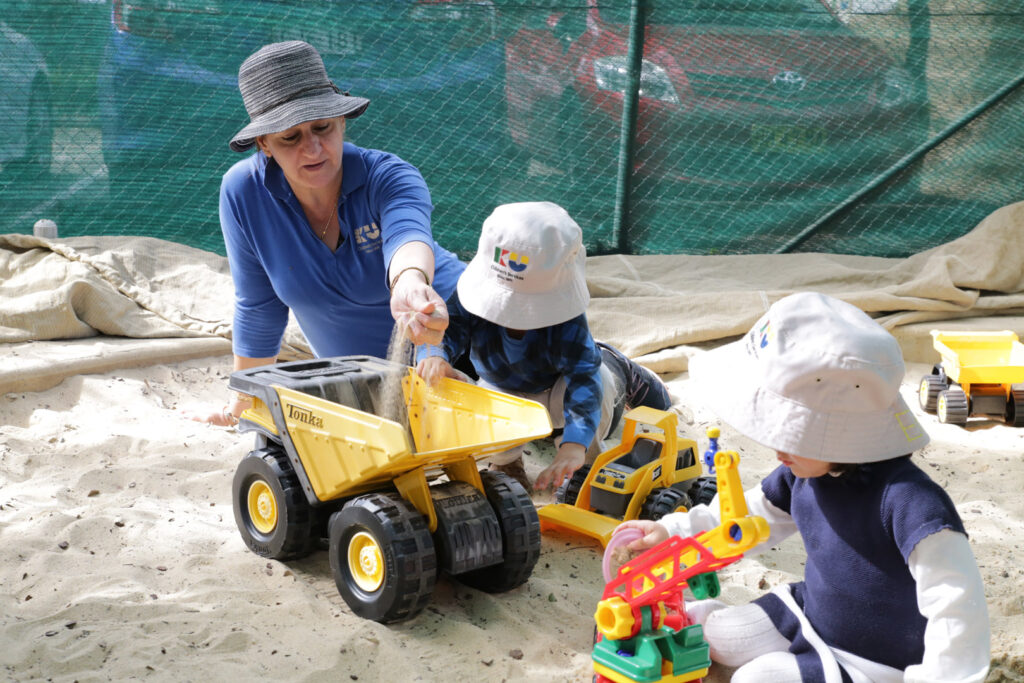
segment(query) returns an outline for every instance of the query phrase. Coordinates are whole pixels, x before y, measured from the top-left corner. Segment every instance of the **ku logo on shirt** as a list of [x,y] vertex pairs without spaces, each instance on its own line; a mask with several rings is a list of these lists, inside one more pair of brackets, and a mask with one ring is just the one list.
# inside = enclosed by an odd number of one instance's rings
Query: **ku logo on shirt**
[[380,228],[373,222],[370,224],[358,227],[354,233],[357,248],[362,251],[368,251],[380,248]]

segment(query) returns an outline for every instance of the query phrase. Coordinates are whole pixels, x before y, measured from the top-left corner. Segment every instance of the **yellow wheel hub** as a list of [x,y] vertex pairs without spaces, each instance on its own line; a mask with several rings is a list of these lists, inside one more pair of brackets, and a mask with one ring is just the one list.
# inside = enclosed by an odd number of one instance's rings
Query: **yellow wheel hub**
[[920,385],[919,390],[919,399],[921,405],[925,405],[928,399],[930,386],[927,380],[923,379]]
[[260,533],[269,534],[275,529],[278,521],[278,511],[276,499],[273,492],[267,482],[263,480],[257,480],[250,485],[247,498],[249,516],[254,526]]
[[371,534],[362,531],[355,534],[348,543],[348,566],[353,579],[360,589],[369,592],[374,592],[380,588],[384,580],[384,561],[380,546]]
[[937,409],[937,413],[939,417],[941,422],[945,422],[947,418],[947,413],[948,409],[945,395],[940,395],[938,399]]

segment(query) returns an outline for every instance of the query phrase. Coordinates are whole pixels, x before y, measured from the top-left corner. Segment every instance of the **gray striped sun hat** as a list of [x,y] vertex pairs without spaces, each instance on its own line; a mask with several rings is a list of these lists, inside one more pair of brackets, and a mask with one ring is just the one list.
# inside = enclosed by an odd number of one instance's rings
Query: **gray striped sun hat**
[[340,91],[328,77],[320,55],[312,45],[301,41],[289,41],[266,45],[246,59],[239,69],[238,82],[243,101],[251,121],[230,140],[231,149],[240,153],[252,147],[257,136],[284,131],[299,124],[314,120],[338,117],[355,118],[364,112],[369,103],[368,99],[350,96],[345,92]]

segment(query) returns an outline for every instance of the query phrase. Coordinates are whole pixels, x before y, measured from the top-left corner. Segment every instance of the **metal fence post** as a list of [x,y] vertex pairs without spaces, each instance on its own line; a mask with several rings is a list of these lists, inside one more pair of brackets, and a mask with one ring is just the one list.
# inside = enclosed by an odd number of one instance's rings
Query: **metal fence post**
[[621,127],[620,131],[619,160],[615,196],[615,210],[613,228],[613,238],[618,248],[618,253],[630,253],[629,226],[629,206],[637,121],[637,112],[642,64],[645,27],[647,15],[648,0],[631,0],[630,27],[628,54],[628,86],[624,94]]

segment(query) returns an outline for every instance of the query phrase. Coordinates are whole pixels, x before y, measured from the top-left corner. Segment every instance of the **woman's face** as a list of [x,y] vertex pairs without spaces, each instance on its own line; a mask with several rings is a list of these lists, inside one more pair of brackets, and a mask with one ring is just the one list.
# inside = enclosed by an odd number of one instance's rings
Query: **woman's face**
[[344,116],[327,119],[320,119],[300,124],[284,131],[258,137],[257,141],[262,151],[275,160],[282,169],[293,190],[299,187],[314,189],[333,186],[337,182],[341,169],[345,124]]
[[777,459],[784,465],[790,468],[794,476],[802,478],[813,478],[822,476],[828,473],[832,467],[831,463],[813,459],[798,456],[786,453],[780,451],[776,451]]

